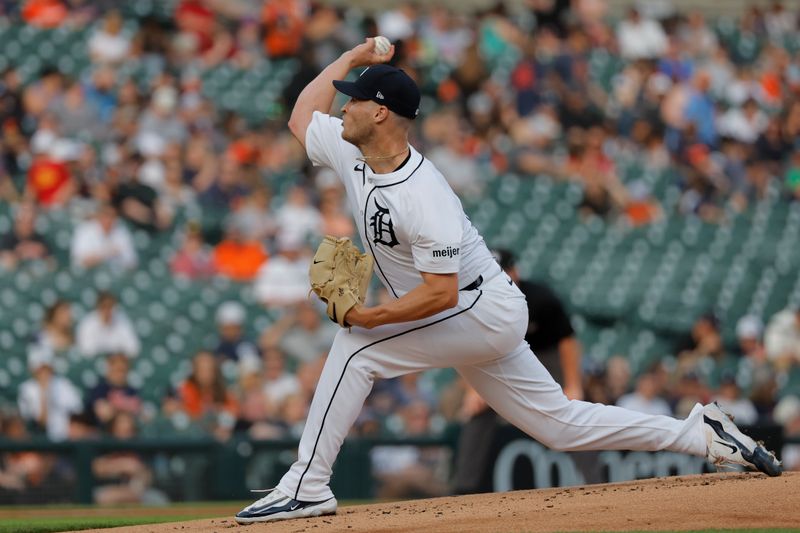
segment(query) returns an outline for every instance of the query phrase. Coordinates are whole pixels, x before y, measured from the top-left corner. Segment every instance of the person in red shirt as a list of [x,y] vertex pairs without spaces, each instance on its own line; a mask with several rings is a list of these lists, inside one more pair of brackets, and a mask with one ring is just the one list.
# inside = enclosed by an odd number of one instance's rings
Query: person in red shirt
[[232,221],[227,224],[225,238],[214,248],[214,265],[218,273],[230,278],[235,281],[250,281],[254,279],[259,269],[268,259],[268,255],[262,244],[256,240],[249,240],[236,222]]
[[56,141],[48,142],[47,135],[53,135],[48,132],[40,132],[41,137],[37,139],[35,135],[32,142],[34,154],[33,162],[28,171],[26,189],[26,196],[40,205],[50,208],[63,206],[68,203],[76,191],[75,184],[71,177],[67,164],[54,158],[48,153]]
[[263,4],[262,15],[262,21],[265,29],[264,46],[268,56],[273,58],[294,57],[299,53],[303,39],[307,13],[306,3],[300,0],[269,0]]
[[199,418],[207,414],[225,411],[235,415],[237,410],[234,396],[228,391],[218,363],[214,355],[207,351],[200,351],[194,357],[192,363],[193,370],[188,379],[179,386],[178,393],[184,410],[191,418]]
[[203,350],[197,353],[192,360],[192,372],[186,380],[176,389],[179,408],[192,419],[205,426],[220,440],[224,440],[231,435],[239,410],[236,398],[228,389],[220,367],[220,363],[211,352]]
[[68,16],[68,11],[65,5],[59,0],[28,0],[25,4],[22,10],[22,18],[29,24],[41,28],[54,28],[60,26]]
[[195,40],[195,52],[204,53],[210,49],[214,43],[215,15],[211,8],[207,4],[204,0],[182,0],[176,9],[174,15],[176,23],[181,32],[192,36]]
[[215,267],[210,248],[205,244],[200,226],[194,222],[187,225],[182,244],[180,249],[175,253],[170,261],[170,267],[173,274],[190,279],[206,278],[215,274]]

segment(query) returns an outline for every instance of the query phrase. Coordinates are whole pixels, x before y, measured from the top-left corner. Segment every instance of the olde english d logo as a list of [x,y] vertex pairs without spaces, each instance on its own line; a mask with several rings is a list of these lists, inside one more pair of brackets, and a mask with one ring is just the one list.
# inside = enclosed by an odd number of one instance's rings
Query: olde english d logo
[[379,205],[376,198],[374,202],[376,210],[374,214],[370,217],[370,226],[373,231],[373,243],[378,244],[382,244],[391,247],[399,244],[393,229],[393,223],[388,209]]

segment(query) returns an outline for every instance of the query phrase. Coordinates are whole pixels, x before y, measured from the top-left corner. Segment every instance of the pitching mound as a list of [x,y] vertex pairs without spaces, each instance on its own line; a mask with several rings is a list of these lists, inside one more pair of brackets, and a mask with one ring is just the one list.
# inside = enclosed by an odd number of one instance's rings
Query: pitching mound
[[[499,532],[668,530],[743,528],[797,528],[800,524],[800,472],[793,472],[774,479],[755,473],[735,473],[663,478],[632,482],[557,489],[549,489],[345,507],[335,516],[244,526],[238,526],[231,518],[118,528],[119,533],[157,533],[183,531],[218,533],[243,528],[242,533],[291,533],[328,531],[347,532]],[[100,533],[110,530],[95,530]]]

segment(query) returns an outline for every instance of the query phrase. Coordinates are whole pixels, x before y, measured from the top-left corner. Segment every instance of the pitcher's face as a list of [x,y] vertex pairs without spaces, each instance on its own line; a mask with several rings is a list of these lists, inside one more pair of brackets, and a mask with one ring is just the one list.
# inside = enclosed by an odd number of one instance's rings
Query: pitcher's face
[[372,135],[374,128],[374,116],[376,109],[379,105],[369,100],[360,100],[352,97],[342,108],[342,115],[343,125],[342,138],[346,141],[358,147],[362,146]]

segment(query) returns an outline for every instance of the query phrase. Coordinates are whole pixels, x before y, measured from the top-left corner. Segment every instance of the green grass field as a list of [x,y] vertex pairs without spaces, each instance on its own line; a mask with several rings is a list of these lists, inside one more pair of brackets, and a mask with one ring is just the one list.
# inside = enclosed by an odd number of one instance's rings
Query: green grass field
[[150,507],[126,506],[103,508],[92,506],[59,505],[40,507],[31,506],[9,507],[0,507],[0,533],[50,533],[75,530],[109,528],[133,525],[183,521],[203,518],[230,517],[239,509],[250,502],[198,502],[173,504],[167,507]]
[[119,527],[123,526],[182,521],[195,518],[209,518],[219,515],[208,515],[188,517],[184,515],[166,516],[139,517],[103,517],[75,518],[35,518],[0,520],[0,533],[51,533],[65,531]]

